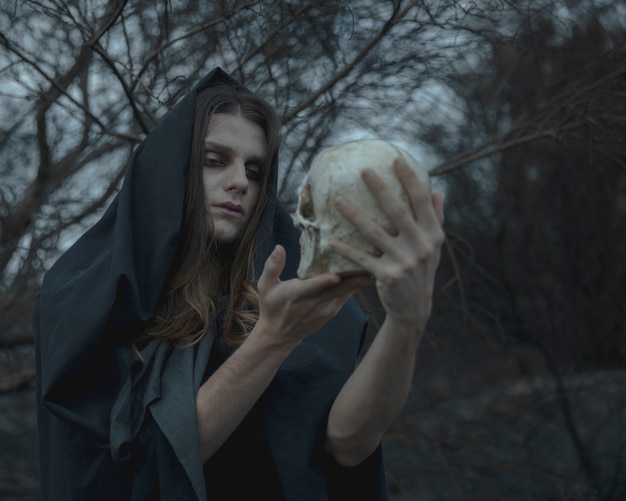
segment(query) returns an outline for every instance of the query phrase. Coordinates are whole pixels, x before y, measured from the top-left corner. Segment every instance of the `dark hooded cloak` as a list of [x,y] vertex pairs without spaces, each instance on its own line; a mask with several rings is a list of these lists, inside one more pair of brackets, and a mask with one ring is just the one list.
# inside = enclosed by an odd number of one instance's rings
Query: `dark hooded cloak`
[[[35,309],[34,321],[37,361],[37,386],[42,500],[176,499],[181,500],[374,500],[387,499],[380,449],[358,467],[341,467],[324,451],[323,440],[328,413],[337,393],[352,372],[365,330],[365,317],[352,300],[325,327],[301,343],[284,362],[276,376],[239,427],[207,463],[201,462],[195,401],[196,390],[230,353],[219,337],[220,315],[198,345],[183,350],[156,338],[133,352],[129,344],[140,336],[155,312],[177,249],[185,194],[185,177],[190,158],[196,96],[199,91],[221,82],[246,90],[220,68],[210,73],[162,119],[137,148],[128,167],[123,187],[99,222],[72,246],[47,273]],[[289,216],[276,200],[276,169],[274,165],[268,200],[262,219],[254,262],[259,271],[276,243],[286,247],[288,261],[281,279],[295,278],[299,253],[297,232]]]

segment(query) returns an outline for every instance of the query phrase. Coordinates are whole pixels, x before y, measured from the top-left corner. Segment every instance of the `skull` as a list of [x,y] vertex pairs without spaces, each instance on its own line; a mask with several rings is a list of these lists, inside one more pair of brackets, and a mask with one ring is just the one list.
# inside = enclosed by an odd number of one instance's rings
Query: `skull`
[[344,218],[333,206],[333,202],[339,194],[349,199],[373,221],[390,234],[395,234],[395,228],[360,177],[360,172],[366,168],[374,169],[396,196],[408,205],[408,197],[391,167],[395,158],[402,157],[416,173],[421,183],[431,189],[429,175],[423,167],[403,149],[382,140],[361,140],[326,148],[314,158],[307,176],[299,190],[299,201],[293,222],[303,230],[300,237],[301,258],[297,274],[302,278],[328,272],[345,276],[365,272],[360,266],[333,252],[329,244],[333,238],[338,238],[355,248],[376,255],[382,253],[365,239],[357,228]]

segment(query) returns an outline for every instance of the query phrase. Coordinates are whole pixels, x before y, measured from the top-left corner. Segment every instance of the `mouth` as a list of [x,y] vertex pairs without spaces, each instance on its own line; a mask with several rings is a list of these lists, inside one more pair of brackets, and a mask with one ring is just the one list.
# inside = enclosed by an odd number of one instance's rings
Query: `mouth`
[[225,202],[227,203],[218,204],[214,206],[220,209],[225,213],[235,216],[240,217],[244,215],[244,211],[241,205],[233,204],[235,203]]

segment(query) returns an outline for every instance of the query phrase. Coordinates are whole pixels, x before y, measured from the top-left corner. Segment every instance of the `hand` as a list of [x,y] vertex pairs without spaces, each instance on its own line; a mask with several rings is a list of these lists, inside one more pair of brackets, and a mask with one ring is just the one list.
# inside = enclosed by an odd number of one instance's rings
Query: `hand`
[[371,278],[365,274],[343,278],[335,274],[328,273],[305,279],[293,279],[282,282],[279,278],[287,260],[283,246],[277,246],[265,262],[264,268],[258,283],[259,301],[259,319],[257,324],[263,332],[271,336],[274,342],[289,346],[295,345],[314,332],[335,316],[348,299],[361,287],[371,282]]
[[435,272],[439,263],[441,247],[445,239],[442,227],[444,219],[442,193],[430,194],[429,189],[419,181],[416,175],[403,159],[399,158],[394,161],[393,168],[409,199],[409,208],[392,193],[384,182],[374,171],[367,169],[362,172],[362,179],[395,226],[396,235],[391,235],[365,216],[362,211],[348,200],[339,197],[334,204],[342,215],[358,228],[367,240],[383,253],[379,257],[356,249],[337,239],[331,243],[335,251],[366,269],[375,277],[377,290],[388,317],[415,327],[421,332],[431,312]]

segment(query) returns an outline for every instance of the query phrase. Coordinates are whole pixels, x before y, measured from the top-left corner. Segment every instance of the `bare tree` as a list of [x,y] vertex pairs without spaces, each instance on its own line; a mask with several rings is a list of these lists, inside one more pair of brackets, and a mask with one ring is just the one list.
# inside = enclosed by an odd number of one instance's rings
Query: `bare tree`
[[117,191],[132,149],[168,109],[205,72],[219,64],[272,101],[282,115],[287,139],[282,161],[281,193],[286,202],[293,204],[294,188],[318,147],[358,126],[360,133],[382,136],[412,144],[418,141],[419,92],[422,87],[445,76],[444,63],[450,66],[461,57],[468,40],[454,40],[451,26],[439,20],[462,15],[470,21],[473,14],[456,3],[434,10],[416,0],[379,2],[217,2],[210,3],[181,0],[173,2],[101,2],[51,0],[15,2],[0,11],[0,30],[3,127],[0,136],[2,164],[0,279],[0,345],[9,346],[31,341],[29,312],[42,275],[58,255],[98,216]]
[[[462,340],[466,348],[480,338],[488,345],[520,333],[521,325],[537,327],[540,316],[523,301],[537,300],[524,255],[519,252],[531,233],[536,243],[552,234],[554,220],[540,232],[530,223],[552,208],[545,204],[524,212],[538,185],[558,187],[559,175],[553,164],[553,146],[589,145],[584,151],[604,168],[625,169],[624,132],[626,62],[624,55],[623,1],[570,1],[355,0],[345,1],[283,0],[173,0],[157,2],[146,0],[9,0],[0,9],[0,393],[33,385],[31,310],[43,275],[58,256],[98,218],[117,192],[133,149],[174,103],[208,71],[219,65],[274,104],[283,118],[285,142],[281,155],[280,191],[284,203],[293,208],[296,188],[313,156],[323,145],[359,137],[379,137],[399,143],[424,161],[450,195],[447,253],[432,326]],[[543,478],[562,490],[565,481],[555,472],[505,464],[499,456],[485,454],[483,468],[521,473],[524,479]],[[614,213],[604,229],[623,228],[624,176],[607,176]],[[598,426],[595,435],[580,434],[575,416],[571,414],[572,431],[586,452],[602,434]],[[623,289],[614,287],[600,297],[615,321],[624,312],[610,297]],[[449,472],[460,498],[464,490],[452,464],[443,460],[432,468]],[[595,249],[610,248],[614,264],[621,252],[607,238],[597,239]],[[434,456],[444,458],[440,436],[431,434]],[[592,53],[585,53],[594,36],[610,42]],[[559,289],[546,279],[541,294],[558,294]],[[432,347],[450,340],[443,335],[429,340]],[[596,472],[593,465],[587,469],[593,483]],[[575,200],[587,200],[578,187]],[[546,395],[538,390],[533,406]],[[524,185],[530,176],[538,182]]]

